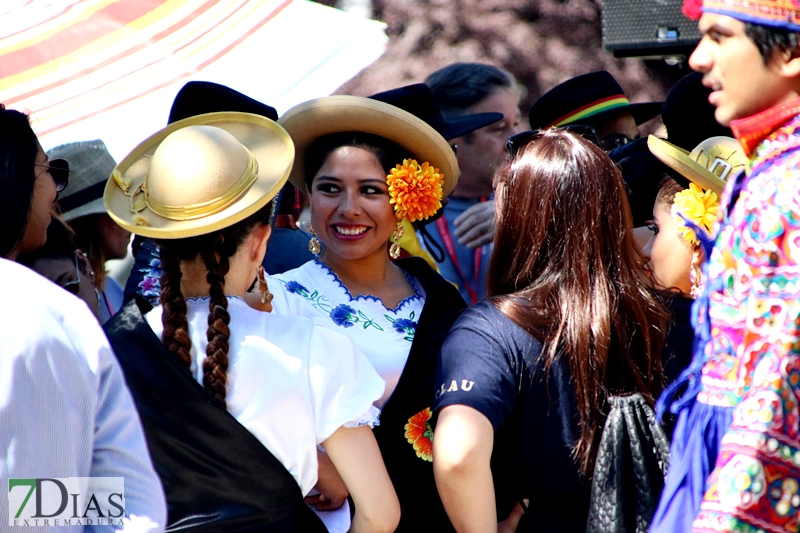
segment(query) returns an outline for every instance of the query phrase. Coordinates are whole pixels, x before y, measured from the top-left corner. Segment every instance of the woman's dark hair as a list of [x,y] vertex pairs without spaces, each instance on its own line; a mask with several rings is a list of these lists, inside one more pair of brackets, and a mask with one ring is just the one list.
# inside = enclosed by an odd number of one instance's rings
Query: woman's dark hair
[[800,33],[785,29],[772,27],[750,23],[745,23],[745,33],[757,47],[765,65],[770,61],[774,54],[791,52],[792,57],[798,57],[800,54]]
[[102,250],[103,237],[100,232],[100,226],[99,222],[100,214],[92,214],[73,219],[70,223],[74,231],[77,247],[87,254],[90,263],[95,274],[95,280],[94,284],[98,291],[104,290],[106,276],[105,265],[107,259]]
[[0,257],[7,258],[19,247],[27,225],[36,176],[34,166],[39,147],[37,138],[31,127],[28,116],[18,111],[5,109],[0,103]]
[[402,163],[403,159],[411,156],[407,151],[392,141],[377,135],[359,132],[342,132],[327,135],[319,138],[312,142],[306,152],[305,159],[305,181],[307,190],[311,192],[311,185],[314,177],[322,166],[329,155],[338,148],[347,146],[361,148],[375,155],[387,175],[397,165]]
[[542,355],[547,376],[555,360],[565,356],[575,393],[580,422],[580,438],[572,450],[581,474],[590,477],[607,411],[607,395],[640,391],[651,404],[663,386],[664,374],[661,359],[668,313],[644,280],[644,259],[632,236],[632,217],[621,174],[604,152],[586,139],[562,130],[548,130],[522,148],[516,157],[495,177],[497,221],[494,249],[487,276],[490,301],[511,320],[544,342]]
[[246,219],[221,230],[195,237],[171,240],[158,240],[162,267],[160,300],[163,326],[162,340],[168,351],[184,364],[188,371],[191,367],[191,339],[189,335],[186,303],[180,288],[181,276],[180,261],[188,261],[201,257],[208,272],[206,276],[210,289],[206,358],[203,364],[203,386],[211,394],[225,406],[230,316],[227,311],[227,299],[224,291],[225,279],[230,267],[229,261],[257,225],[269,225],[271,207],[270,203]]
[[656,202],[664,205],[669,210],[674,203],[675,195],[685,189],[672,178],[668,175],[665,175],[660,183],[658,192],[656,198]]

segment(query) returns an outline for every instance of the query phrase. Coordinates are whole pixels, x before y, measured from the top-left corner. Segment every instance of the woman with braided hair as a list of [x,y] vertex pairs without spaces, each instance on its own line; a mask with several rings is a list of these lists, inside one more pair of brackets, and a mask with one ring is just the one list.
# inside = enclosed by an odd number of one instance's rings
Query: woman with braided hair
[[260,269],[270,232],[270,202],[290,174],[294,152],[292,141],[281,127],[265,117],[241,113],[212,113],[178,121],[144,141],[114,169],[103,199],[110,215],[119,224],[134,233],[153,238],[160,244],[162,269],[160,303],[153,309],[143,301],[132,301],[104,326],[119,358],[140,413],[155,466],[163,482],[168,502],[168,527],[189,531],[325,531],[324,526],[302,501],[318,480],[317,446],[323,445],[352,494],[356,507],[352,531],[392,531],[399,521],[399,505],[371,430],[378,414],[372,403],[383,394],[384,382],[350,340],[325,328],[315,320],[271,314],[249,307],[243,299]]

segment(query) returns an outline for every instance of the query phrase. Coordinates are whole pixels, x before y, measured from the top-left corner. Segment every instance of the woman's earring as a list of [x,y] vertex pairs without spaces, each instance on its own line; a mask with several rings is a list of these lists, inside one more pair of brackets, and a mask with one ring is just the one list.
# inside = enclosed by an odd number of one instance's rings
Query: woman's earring
[[269,291],[267,282],[265,276],[265,270],[263,266],[259,266],[257,270],[257,280],[261,297],[261,304],[267,304],[272,302],[273,296]]
[[704,287],[702,276],[702,261],[703,255],[699,248],[693,252],[692,262],[690,270],[690,279],[691,283],[690,296],[694,299],[698,298],[703,293]]
[[312,236],[308,244],[308,249],[312,254],[317,255],[321,252],[321,244],[315,232],[313,227],[310,222],[307,225],[307,229],[312,235]]
[[401,221],[399,221],[390,239],[392,243],[390,247],[389,254],[392,259],[396,259],[400,256],[400,252],[401,248],[399,244],[399,240],[403,237],[404,233],[404,227]]

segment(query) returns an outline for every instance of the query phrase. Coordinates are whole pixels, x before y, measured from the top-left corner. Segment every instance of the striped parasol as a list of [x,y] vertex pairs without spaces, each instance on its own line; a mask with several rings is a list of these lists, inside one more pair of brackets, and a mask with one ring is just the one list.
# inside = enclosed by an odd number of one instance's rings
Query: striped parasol
[[10,108],[28,111],[44,149],[69,141],[103,138],[112,154],[119,160],[138,142],[165,125],[173,97],[188,80],[206,80],[225,84],[282,111],[301,101],[329,94],[383,53],[387,42],[383,24],[304,0],[3,0],[0,6],[0,101]]

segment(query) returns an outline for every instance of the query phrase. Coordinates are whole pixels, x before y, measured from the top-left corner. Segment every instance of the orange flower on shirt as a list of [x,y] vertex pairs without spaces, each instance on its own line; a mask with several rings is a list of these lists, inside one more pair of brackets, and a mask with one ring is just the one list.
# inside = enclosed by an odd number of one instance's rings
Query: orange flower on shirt
[[405,436],[412,445],[418,457],[426,461],[432,462],[432,451],[433,431],[429,421],[432,416],[432,412],[430,408],[426,408],[410,418],[408,422],[405,426]]

